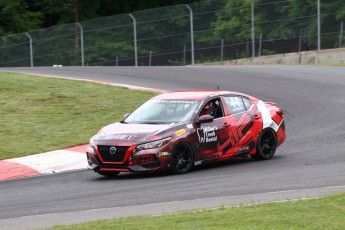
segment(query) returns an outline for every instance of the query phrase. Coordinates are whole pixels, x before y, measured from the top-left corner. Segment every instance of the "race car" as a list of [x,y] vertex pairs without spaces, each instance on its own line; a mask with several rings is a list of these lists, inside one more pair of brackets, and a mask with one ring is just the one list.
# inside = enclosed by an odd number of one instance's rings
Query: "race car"
[[175,174],[182,174],[191,170],[194,166],[227,160],[236,157],[249,156],[255,160],[267,160],[273,157],[277,147],[284,142],[286,135],[283,110],[274,103],[262,101],[252,96],[236,92],[215,90],[195,90],[193,91],[179,91],[161,94],[152,98],[140,106],[133,112],[124,116],[122,121],[106,126],[90,139],[90,144],[87,150],[88,168],[104,176],[114,176],[122,172],[140,172],[169,171]]

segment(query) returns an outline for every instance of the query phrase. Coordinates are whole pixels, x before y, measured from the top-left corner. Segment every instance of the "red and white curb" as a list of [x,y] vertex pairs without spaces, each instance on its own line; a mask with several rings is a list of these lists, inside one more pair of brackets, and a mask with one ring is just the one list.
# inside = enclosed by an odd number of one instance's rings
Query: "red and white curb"
[[87,167],[86,155],[85,153],[88,145],[83,145],[70,148],[42,153],[23,157],[4,160],[0,161],[0,180],[6,180],[40,175],[57,173],[67,171],[82,169],[86,169]]
[[153,88],[143,87],[131,85],[126,84],[122,84],[107,82],[94,80],[84,79],[80,79],[64,77],[51,75],[39,74],[29,74],[27,75],[46,77],[55,78],[66,79],[70,80],[83,81],[95,83],[107,85],[119,86],[120,87],[125,87],[131,90],[140,90],[156,92],[161,93],[166,93],[171,91],[159,89]]
[[[41,175],[50,174],[87,168],[86,151],[89,144],[74,147],[37,154],[18,158],[9,159],[0,161],[0,181],[35,176]],[[91,82],[101,84],[125,87],[132,90],[143,90],[161,93],[165,93],[170,91],[151,88],[141,87],[131,85],[121,84],[106,82],[84,79],[73,79],[65,77],[47,75],[37,74],[29,74],[35,76],[41,76],[45,77],[62,78],[72,80],[77,80]]]

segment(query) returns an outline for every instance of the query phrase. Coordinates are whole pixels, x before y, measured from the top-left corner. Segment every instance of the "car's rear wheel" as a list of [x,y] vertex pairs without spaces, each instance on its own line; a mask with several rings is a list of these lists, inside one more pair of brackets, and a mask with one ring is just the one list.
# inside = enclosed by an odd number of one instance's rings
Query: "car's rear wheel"
[[256,153],[251,157],[255,160],[266,160],[270,159],[274,156],[277,146],[277,138],[275,133],[273,129],[267,128],[268,129],[264,129],[259,136],[256,149]]
[[189,144],[184,142],[179,144],[174,148],[174,149],[171,156],[171,162],[170,167],[171,171],[175,174],[182,174],[187,172],[190,171],[193,166],[194,162],[194,155],[192,150]]
[[108,177],[113,177],[117,176],[120,172],[108,171],[97,171],[97,173],[103,176]]

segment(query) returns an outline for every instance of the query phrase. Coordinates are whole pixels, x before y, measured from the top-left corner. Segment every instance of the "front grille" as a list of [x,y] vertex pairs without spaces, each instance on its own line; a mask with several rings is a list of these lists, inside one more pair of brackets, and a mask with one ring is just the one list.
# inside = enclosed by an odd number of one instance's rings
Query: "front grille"
[[[104,162],[120,163],[122,162],[129,147],[119,146],[115,146],[99,145],[98,148],[98,150]],[[115,154],[111,154],[110,152],[110,148],[112,147],[116,147],[116,151]]]

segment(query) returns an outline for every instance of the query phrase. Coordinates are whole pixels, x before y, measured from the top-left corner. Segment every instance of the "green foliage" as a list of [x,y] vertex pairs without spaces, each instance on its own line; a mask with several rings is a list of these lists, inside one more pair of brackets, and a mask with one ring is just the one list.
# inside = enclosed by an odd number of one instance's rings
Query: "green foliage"
[[[139,65],[147,65],[150,51],[152,54],[152,65],[166,65],[182,63],[185,46],[187,51],[185,55],[190,61],[191,53],[191,41],[189,12],[186,3],[192,8],[193,14],[195,59],[198,62],[220,58],[220,48],[221,38],[225,41],[225,50],[224,57],[231,59],[251,57],[252,49],[251,0],[210,0],[198,2],[191,0],[176,0],[162,1],[154,0],[126,1],[118,1],[115,5],[112,0],[93,1],[89,0],[38,0],[34,2],[27,0],[15,0],[11,1],[2,1],[2,14],[12,19],[14,26],[8,28],[5,19],[0,26],[0,32],[5,33],[27,27],[32,28],[40,24],[48,26],[81,21],[84,31],[84,37],[85,63],[92,65],[115,65],[115,59],[119,60],[119,65],[134,65],[134,45],[133,22],[128,13],[131,11],[137,22],[137,44],[139,60]],[[262,54],[298,52],[300,36],[302,35],[302,51],[317,49],[317,0],[298,0],[280,1],[254,0],[255,43],[257,55],[260,34],[262,34]],[[55,64],[70,65],[81,65],[81,38],[79,26],[68,23],[69,27],[65,25],[32,32],[34,43],[34,66],[47,66]],[[342,0],[321,1],[321,45],[322,49],[339,47],[339,39],[340,23],[345,21],[345,6]],[[0,44],[0,65],[5,66],[28,65],[28,38],[24,36],[24,39],[12,39],[2,38],[4,46]],[[13,52],[13,50],[22,50],[25,52]],[[108,15],[116,15],[107,17],[99,18]],[[167,6],[173,4],[180,5]]]
[[30,10],[30,5],[28,4],[32,1],[18,0],[10,0],[12,1],[0,0],[0,36],[3,35],[10,34],[38,29],[41,25],[42,19],[42,12],[35,12]]
[[217,15],[217,19],[213,25],[215,29],[214,32],[216,36],[220,39],[221,38],[230,39],[235,42],[244,41],[248,40],[251,36],[251,0],[235,0],[233,1],[228,1],[225,7],[224,11],[220,11]]

